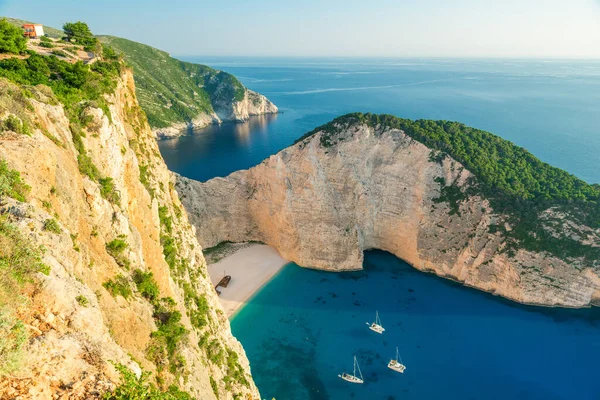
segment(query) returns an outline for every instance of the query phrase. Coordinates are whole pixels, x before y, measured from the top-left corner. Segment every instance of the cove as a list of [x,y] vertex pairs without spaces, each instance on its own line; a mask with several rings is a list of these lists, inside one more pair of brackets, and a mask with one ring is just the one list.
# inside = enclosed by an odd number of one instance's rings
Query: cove
[[[596,309],[571,310],[524,306],[416,270],[392,255],[381,251],[370,251],[365,254],[364,271],[335,273],[305,269],[290,263],[250,300],[231,322],[233,333],[242,342],[250,361],[253,375],[263,398],[292,399],[596,399],[600,396],[600,385],[595,368],[600,355],[600,312]],[[353,385],[336,377],[345,370],[351,372],[353,355],[357,356],[365,381],[365,385]],[[386,364],[394,355],[396,345],[407,369],[403,375],[387,369]],[[386,331],[382,336],[370,331],[364,322],[373,320],[377,309]]]

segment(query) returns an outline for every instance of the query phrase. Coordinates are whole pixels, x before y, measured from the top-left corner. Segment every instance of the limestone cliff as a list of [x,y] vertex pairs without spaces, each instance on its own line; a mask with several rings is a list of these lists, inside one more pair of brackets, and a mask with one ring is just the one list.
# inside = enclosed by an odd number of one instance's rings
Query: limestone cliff
[[[477,185],[478,178],[454,159],[431,149],[399,129],[385,125],[358,122],[333,124],[317,130],[290,147],[267,159],[256,167],[202,183],[177,176],[177,188],[202,246],[213,246],[223,241],[241,242],[255,239],[276,247],[282,256],[302,266],[335,271],[361,269],[365,249],[380,249],[390,252],[420,270],[433,273],[519,302],[543,305],[579,307],[590,305],[600,299],[600,266],[597,258],[591,261],[581,257],[558,257],[550,251],[533,251],[524,247],[509,248],[507,236],[511,229],[511,220],[507,215],[497,212],[479,192],[467,193]],[[593,250],[600,247],[600,230],[573,222],[563,215],[564,221],[554,228],[575,238]],[[558,216],[550,209],[538,218],[540,225]]]
[[[16,235],[34,246],[43,245],[42,261],[48,268],[48,275],[36,274],[37,285],[14,300],[18,305],[14,314],[21,320],[14,327],[25,326],[26,342],[8,350],[22,353],[8,373],[0,366],[0,398],[96,398],[118,386],[121,378],[114,365],[122,364],[139,375],[141,369],[149,371],[163,389],[173,385],[199,399],[260,398],[251,377],[248,362],[240,343],[231,335],[229,324],[207,275],[205,262],[193,228],[189,223],[145,116],[138,105],[131,71],[124,68],[114,82],[115,88],[103,98],[106,108],[96,101],[78,104],[80,130],[51,90],[45,86],[21,86],[0,78],[0,120],[0,159],[12,172],[0,171],[0,221],[6,229],[0,232],[0,285],[6,277],[4,267],[11,268],[21,255],[8,247],[7,232],[16,227]],[[17,171],[31,190],[21,202],[11,196],[10,183]],[[7,313],[0,308],[0,332],[6,332]],[[1,347],[0,364],[4,363],[6,347]]]
[[213,111],[200,114],[188,122],[176,122],[167,127],[161,128],[154,128],[153,131],[158,139],[163,139],[174,138],[185,134],[190,130],[203,128],[211,124],[218,124],[226,122],[242,122],[247,121],[250,117],[267,114],[275,114],[279,112],[277,107],[269,100],[265,96],[248,89],[244,89],[244,95],[242,100],[238,101],[231,101],[215,100]]

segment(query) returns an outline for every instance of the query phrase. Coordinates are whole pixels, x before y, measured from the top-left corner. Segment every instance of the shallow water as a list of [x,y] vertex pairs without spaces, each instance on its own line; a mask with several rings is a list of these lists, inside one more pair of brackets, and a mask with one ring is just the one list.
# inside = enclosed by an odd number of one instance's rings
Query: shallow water
[[[263,398],[295,399],[599,399],[600,382],[597,378],[597,362],[600,358],[600,313],[596,310],[565,310],[520,306],[490,295],[420,272],[388,253],[374,251],[366,253],[364,272],[333,273],[306,269],[289,264],[241,310],[231,323],[234,334],[243,344],[251,363],[252,372]],[[344,371],[352,372],[353,355],[357,356],[365,381],[364,385],[349,384],[336,376]],[[407,368],[403,375],[387,369],[387,362],[394,356],[396,345]],[[365,322],[374,320],[375,310],[379,310],[385,333],[379,335],[369,330]]]

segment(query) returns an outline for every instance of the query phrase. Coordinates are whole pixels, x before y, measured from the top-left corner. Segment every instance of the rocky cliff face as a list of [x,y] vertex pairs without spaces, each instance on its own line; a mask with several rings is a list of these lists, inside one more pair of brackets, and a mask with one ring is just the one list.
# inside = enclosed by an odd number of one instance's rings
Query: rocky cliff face
[[165,128],[157,128],[153,130],[157,138],[162,139],[174,138],[186,134],[186,130],[199,129],[205,127],[211,124],[218,124],[226,122],[245,122],[252,116],[279,113],[278,108],[269,100],[265,96],[245,88],[244,97],[241,101],[228,102],[230,101],[215,101],[214,107],[215,111],[211,113],[202,113],[191,121],[187,123],[177,123]]
[[[174,183],[158,151],[154,136],[137,102],[132,74],[125,70],[118,81],[114,94],[107,97],[109,108],[108,113],[90,104],[85,110],[87,125],[81,136],[75,137],[64,109],[48,88],[40,86],[24,88],[0,79],[3,120],[11,111],[5,105],[18,100],[21,117],[36,122],[28,136],[5,129],[0,135],[0,159],[6,161],[9,168],[18,171],[31,189],[25,203],[6,197],[0,199],[0,214],[28,240],[45,247],[43,262],[50,267],[48,275],[39,274],[40,285],[25,295],[17,316],[25,323],[28,338],[22,350],[23,356],[18,368],[0,379],[0,398],[96,398],[118,385],[120,377],[113,364],[122,364],[139,375],[142,368],[153,373],[163,388],[173,384],[200,399],[260,398],[250,374],[248,361],[240,344],[231,334],[229,326],[207,274],[203,255],[174,188]],[[88,155],[102,179],[94,180],[82,173],[81,151]],[[147,286],[153,279],[157,284],[158,294]],[[5,251],[4,242],[0,236],[0,251]]]
[[[488,201],[477,195],[468,196],[454,213],[450,203],[442,198],[442,182],[449,182],[464,191],[472,184],[474,176],[459,163],[448,156],[438,160],[431,149],[397,129],[354,124],[337,133],[334,139],[328,132],[320,131],[273,156],[254,168],[201,183],[177,176],[177,188],[202,246],[213,246],[220,242],[258,240],[276,247],[282,256],[302,266],[333,271],[362,269],[363,251],[370,249],[381,249],[392,253],[420,270],[433,273],[519,302],[552,306],[583,307],[600,300],[600,267],[580,259],[562,260],[548,253],[519,250],[514,253],[507,251],[503,235],[494,228],[500,225],[510,229],[506,216],[494,212]],[[599,230],[588,229],[587,240],[595,246],[600,246]]]

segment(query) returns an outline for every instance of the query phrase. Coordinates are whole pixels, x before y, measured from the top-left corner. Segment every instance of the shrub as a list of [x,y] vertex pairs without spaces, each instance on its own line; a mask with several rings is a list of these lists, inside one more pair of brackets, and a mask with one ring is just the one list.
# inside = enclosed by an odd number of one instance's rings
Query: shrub
[[159,217],[161,228],[160,239],[163,250],[164,257],[171,270],[175,269],[178,260],[177,256],[178,250],[174,239],[172,235],[173,232],[172,227],[172,218],[169,214],[169,209],[165,206],[161,206],[159,209]]
[[171,298],[161,298],[160,301],[155,301],[154,306],[155,310],[153,316],[159,329],[152,333],[153,342],[148,350],[150,358],[154,359],[156,363],[163,364],[166,360],[163,358],[166,356],[171,364],[176,363],[176,351],[178,343],[187,335],[187,331],[180,321],[182,316],[180,312],[175,309],[176,302]]
[[48,273],[48,267],[42,261],[43,251],[41,247],[36,246],[27,238],[22,235],[16,227],[9,223],[6,216],[0,216],[0,306],[2,306],[2,291],[5,289],[14,294],[15,287],[24,283],[33,281],[34,274],[38,272]]
[[63,25],[63,31],[65,32],[67,39],[71,42],[73,41],[86,47],[91,47],[95,46],[98,42],[97,38],[94,37],[87,24],[80,21],[72,23],[68,22]]
[[140,177],[140,182],[144,185],[146,189],[153,198],[154,195],[154,190],[151,186],[149,178],[150,174],[148,169],[148,165],[141,164],[139,165]]
[[16,370],[21,364],[24,357],[23,348],[28,337],[26,329],[22,322],[9,312],[0,308],[0,377]]
[[31,135],[31,131],[28,125],[19,118],[14,115],[8,115],[8,117],[3,121],[2,126],[2,130],[6,131],[10,131],[14,132],[18,134],[24,134],[29,136]]
[[83,295],[79,295],[76,298],[76,302],[77,300],[78,304],[84,307],[87,307],[89,304],[89,300]]
[[119,274],[112,280],[106,281],[108,282],[103,283],[103,287],[114,297],[119,295],[127,299],[132,295],[132,291],[129,282],[125,276]]
[[219,399],[219,394],[218,387],[216,382],[212,376],[210,376],[210,381],[211,387],[216,398]]
[[105,400],[194,400],[191,396],[174,385],[170,386],[167,391],[161,391],[150,380],[151,372],[143,371],[139,379],[135,374],[122,364],[115,365],[121,376],[121,381],[114,391],[105,393],[102,398]]
[[67,53],[63,51],[58,49],[55,49],[51,51],[51,54],[61,57],[67,58],[69,57]]
[[80,172],[85,175],[89,177],[91,180],[96,181],[99,175],[99,172],[92,160],[88,155],[84,153],[80,153],[77,158],[78,163]]
[[113,48],[108,45],[104,44],[102,44],[102,57],[106,62],[106,60],[117,61],[120,59],[119,55],[115,52]]
[[124,254],[125,250],[129,247],[129,244],[124,240],[121,234],[119,237],[106,244],[106,249],[109,255],[111,255],[118,265],[122,267],[129,268],[130,266],[130,261],[126,258]]
[[141,295],[151,301],[157,300],[160,294],[158,286],[151,272],[144,272],[139,269],[135,269],[133,276],[133,280],[137,287],[137,288]]
[[109,254],[114,257],[123,253],[129,246],[127,242],[121,238],[119,237],[106,244],[106,249]]
[[120,196],[119,192],[115,188],[115,186],[113,178],[108,177],[106,178],[100,178],[98,181],[100,185],[100,189],[102,197],[106,199],[110,202],[118,205],[120,202]]
[[49,48],[53,48],[55,47],[51,42],[41,41],[39,44],[40,47]]
[[26,196],[30,189],[30,187],[24,183],[21,179],[20,173],[17,171],[9,169],[9,168],[5,160],[0,160],[0,202],[4,196],[10,197],[22,202],[26,201]]
[[3,18],[0,22],[0,53],[8,53],[21,54],[25,52],[27,45],[27,39],[23,35],[22,29],[11,24],[7,20]]
[[44,225],[43,226],[44,230],[57,234],[63,233],[62,232],[62,230],[57,221],[53,218],[49,218],[44,221]]

